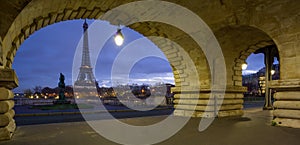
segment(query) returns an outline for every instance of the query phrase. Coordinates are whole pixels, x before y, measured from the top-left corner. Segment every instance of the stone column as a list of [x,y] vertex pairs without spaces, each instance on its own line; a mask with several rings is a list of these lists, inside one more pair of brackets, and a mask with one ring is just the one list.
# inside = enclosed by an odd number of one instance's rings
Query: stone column
[[274,117],[273,121],[273,125],[284,126],[289,127],[300,128],[300,79],[290,79],[288,80],[283,80],[271,81],[271,88],[276,90],[276,92],[274,95],[275,102],[273,103],[274,109],[273,115]]
[[[180,91],[172,88],[173,93],[175,93],[174,98],[174,107],[177,109],[173,112],[175,116],[181,116],[204,117],[222,117],[239,116],[243,116],[243,92],[247,91],[245,87],[227,86],[224,96],[220,95],[220,91],[216,90],[213,93],[210,88],[201,88],[200,91]],[[196,105],[195,109],[194,111],[192,105]],[[220,110],[217,112],[217,108]],[[178,103],[180,99],[180,104]]]
[[11,139],[14,132],[16,128],[16,126],[15,122],[13,118],[15,114],[14,109],[13,111],[14,103],[13,99],[14,95],[13,92],[10,90],[18,86],[18,80],[16,76],[15,71],[11,69],[0,69],[0,140],[6,140]]

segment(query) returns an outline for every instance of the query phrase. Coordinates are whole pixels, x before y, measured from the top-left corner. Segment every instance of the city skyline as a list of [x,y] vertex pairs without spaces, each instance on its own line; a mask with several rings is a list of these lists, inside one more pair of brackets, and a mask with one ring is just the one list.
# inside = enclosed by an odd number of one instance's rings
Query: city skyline
[[[13,90],[16,92],[21,92],[25,89],[32,88],[36,86],[49,87],[56,87],[58,82],[59,73],[63,73],[66,77],[66,84],[71,85],[74,78],[71,78],[78,75],[76,74],[72,74],[73,61],[81,61],[81,55],[76,53],[76,49],[82,49],[81,38],[83,33],[82,26],[84,20],[73,20],[56,23],[41,29],[30,36],[20,47],[16,54],[13,66],[19,78],[19,87]],[[95,66],[94,71],[96,78],[100,85],[105,86],[111,85],[110,79],[111,75],[111,69],[114,59],[122,48],[115,45],[112,38],[118,27],[109,24],[108,22],[102,21],[86,20],[90,26],[89,31],[89,36],[90,54],[100,54],[98,55],[91,55],[92,66]],[[159,80],[168,83],[173,83],[173,76],[170,64],[164,59],[153,57],[146,57],[134,65],[129,76],[135,82],[139,82],[150,83],[154,80]],[[156,46],[145,41],[133,43],[136,40],[142,39],[143,36],[129,28],[123,27],[122,32],[125,37],[123,47],[130,44],[132,48],[136,47],[140,43],[151,48],[150,53],[163,53]],[[99,51],[99,45],[97,41],[104,40],[102,39],[107,39],[100,53]],[[119,76],[119,78],[123,78],[125,76]],[[144,67],[146,63],[148,67]]]
[[[82,47],[80,40],[83,34],[82,25],[85,20],[72,20],[56,23],[41,29],[33,34],[22,44],[17,52],[13,65],[19,78],[19,87],[13,90],[16,92],[23,92],[24,89],[32,88],[36,86],[49,87],[56,87],[58,82],[59,73],[63,73],[66,77],[66,84],[71,86],[73,77],[77,75],[72,73],[73,60],[75,56],[75,61],[80,61],[81,59],[80,55],[75,54],[76,49]],[[92,62],[92,66],[95,66],[94,71],[95,76],[100,85],[108,87],[112,85],[110,80],[113,61],[122,48],[115,45],[113,41],[113,35],[116,31],[118,27],[109,24],[108,22],[102,21],[86,20],[91,27],[89,31],[90,47],[90,53],[92,54],[99,53],[99,56],[95,55],[91,55],[91,60],[97,60]],[[173,73],[170,65],[166,58],[164,59],[153,57],[148,57],[141,60],[135,64],[130,73],[131,83],[149,84],[159,82],[174,83]],[[128,28],[123,27],[122,32],[125,38],[124,46],[131,44],[131,47],[137,49],[141,46],[146,46],[145,44],[152,49],[152,53],[159,54],[159,53],[164,54],[149,40],[144,40],[141,42],[134,44],[130,43],[140,39],[144,39],[142,35]],[[247,59],[248,67],[243,73],[253,73],[264,67],[262,54],[252,55]],[[107,39],[101,51],[97,48],[99,44],[94,43],[101,39]],[[122,78],[129,77],[119,74],[118,78],[122,84],[127,82],[122,82]]]

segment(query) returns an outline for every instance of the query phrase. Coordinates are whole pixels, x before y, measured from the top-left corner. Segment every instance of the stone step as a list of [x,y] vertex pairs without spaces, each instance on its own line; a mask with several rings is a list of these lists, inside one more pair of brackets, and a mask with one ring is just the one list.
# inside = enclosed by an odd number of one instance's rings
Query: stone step
[[[215,106],[197,106],[185,105],[175,105],[173,106],[177,109],[188,110],[205,111],[214,111],[215,109]],[[239,105],[228,105],[216,106],[216,107],[220,107],[218,108],[216,108],[216,109],[221,111],[224,110],[239,110],[243,108],[243,105],[241,104],[237,104]]]
[[11,90],[1,87],[0,88],[0,101],[3,100],[5,100],[12,99],[14,96],[13,92]]
[[284,118],[276,118],[272,121],[277,124],[273,124],[275,125],[287,127],[298,128],[300,128],[300,119]]
[[173,115],[176,116],[183,116],[200,117],[204,117],[208,118],[217,117],[225,117],[242,116],[244,114],[243,110],[232,110],[222,111],[218,111],[217,116],[216,116],[214,111],[200,111],[184,110],[176,109],[175,111],[174,109]]
[[11,120],[9,124],[7,126],[3,127],[0,128],[0,140],[7,140],[11,139],[14,132],[16,128],[16,125],[14,120]]
[[[190,105],[188,104],[192,105],[196,105],[195,104],[204,106],[209,105],[214,105],[215,103],[215,100],[191,100],[193,99],[187,100],[182,100],[182,99],[180,100],[176,99],[172,102],[175,104],[183,104]],[[215,104],[221,105],[221,104],[224,105],[242,104],[245,102],[241,99],[229,99],[231,100],[227,99],[229,100],[216,100],[217,103]]]
[[283,118],[285,118],[300,119],[300,110],[291,110],[281,109],[277,109],[273,111],[273,115],[276,117]]
[[14,101],[12,100],[6,100],[4,101],[0,101],[0,114],[3,114],[7,112],[13,108],[14,106]]
[[0,127],[4,127],[8,125],[10,122],[11,121],[12,121],[15,114],[15,112],[12,108],[11,110],[4,114],[0,114]]
[[300,111],[300,101],[275,101],[273,105],[276,109],[291,109],[295,110],[293,109],[299,109]]

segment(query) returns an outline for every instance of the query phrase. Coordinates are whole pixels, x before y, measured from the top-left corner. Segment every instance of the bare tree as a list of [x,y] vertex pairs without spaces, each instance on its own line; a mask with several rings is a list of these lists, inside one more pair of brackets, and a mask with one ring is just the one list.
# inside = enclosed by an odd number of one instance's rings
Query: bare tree
[[26,97],[30,97],[33,93],[31,89],[26,89],[22,92],[24,92],[24,96]]
[[40,86],[36,86],[33,88],[34,92],[34,93],[39,94],[42,92],[42,87]]

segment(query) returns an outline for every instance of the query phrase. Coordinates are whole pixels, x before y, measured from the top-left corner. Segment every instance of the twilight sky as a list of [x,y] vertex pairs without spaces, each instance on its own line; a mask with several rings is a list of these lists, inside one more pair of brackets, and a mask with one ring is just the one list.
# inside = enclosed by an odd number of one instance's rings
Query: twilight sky
[[[33,34],[22,44],[17,52],[13,65],[19,79],[19,87],[13,90],[16,92],[23,92],[24,89],[32,88],[38,85],[43,87],[47,86],[52,87],[56,87],[58,82],[59,73],[64,73],[67,85],[71,85],[77,76],[81,61],[82,43],[81,39],[83,32],[82,28],[83,20],[73,20],[56,23],[41,29]],[[124,70],[128,69],[126,64],[135,57],[143,55],[143,59],[137,60],[130,69],[130,73],[118,73],[113,77],[120,80],[120,83],[127,83],[121,80],[127,77],[131,78],[129,83],[150,83],[163,82],[174,83],[174,81],[171,67],[163,54],[156,46],[136,32],[128,28],[122,28],[122,32],[125,38],[124,44],[120,47],[116,46],[113,40],[113,36],[117,30],[117,26],[111,26],[108,22],[100,21],[87,20],[89,27],[89,44],[92,66],[95,66],[94,71],[96,78],[102,86],[110,86],[112,69],[114,64],[116,69]],[[244,73],[249,73],[257,71],[264,66],[263,61],[263,55],[252,55],[247,59],[248,67]],[[118,63],[113,63],[118,55],[120,59]],[[127,50],[124,54],[122,50]],[[76,70],[72,73],[72,69]]]
[[[82,20],[73,20],[56,23],[41,29],[30,36],[20,47],[16,55],[13,63],[13,67],[16,71],[20,83],[18,88],[14,89],[15,92],[23,92],[23,89],[32,88],[38,85],[43,86],[56,87],[58,82],[59,73],[63,73],[65,76],[67,85],[72,85],[72,77],[76,80],[81,61],[82,43],[81,39],[83,32],[82,25],[84,21]],[[129,75],[123,74],[117,74],[119,79],[126,77],[130,77],[132,83],[149,83],[164,82],[173,83],[174,81],[171,67],[161,51],[156,46],[136,32],[128,28],[122,28],[122,32],[125,38],[125,42],[122,46],[123,48],[116,46],[112,37],[118,28],[109,24],[108,22],[100,21],[87,20],[89,27],[89,44],[92,66],[95,65],[94,72],[96,78],[102,86],[111,86],[111,71],[114,60],[121,50],[125,48],[139,49],[138,47],[143,46],[143,49],[149,50],[143,58],[135,63],[132,67]],[[140,51],[128,51],[132,54],[125,54],[125,61],[123,57],[120,61],[126,63],[127,57],[129,58],[133,56],[139,55]],[[72,70],[73,66],[75,70],[72,76]],[[155,56],[163,56],[163,58],[157,57]],[[79,66],[73,65],[77,63]],[[117,67],[121,67],[120,63]]]

